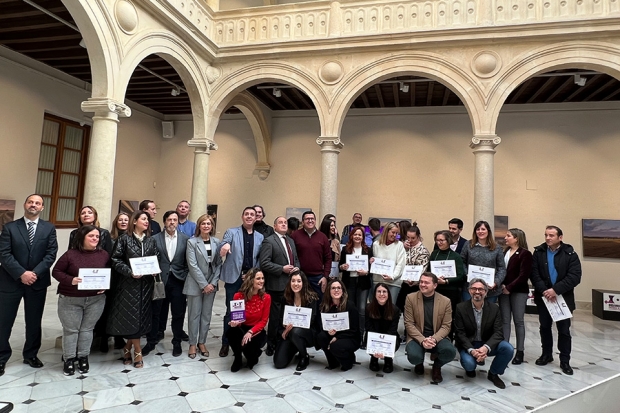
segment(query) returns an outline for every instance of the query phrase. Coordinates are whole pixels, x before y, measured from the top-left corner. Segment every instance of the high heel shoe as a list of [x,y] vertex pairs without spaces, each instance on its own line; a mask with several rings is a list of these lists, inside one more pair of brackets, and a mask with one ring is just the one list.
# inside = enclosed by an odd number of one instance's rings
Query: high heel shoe
[[208,349],[206,349],[205,345],[201,343],[198,344],[198,348],[200,352],[200,354],[204,357],[209,357],[209,353]]
[[[143,368],[144,364],[142,358],[142,353],[140,352],[135,352],[134,355],[134,364],[133,362],[134,368]],[[140,358],[140,360],[138,360],[136,359]]]
[[195,359],[196,357],[196,346],[194,345],[190,345],[188,352],[188,357],[191,359]]
[[123,360],[123,364],[125,365],[129,365],[132,363],[131,350],[130,348],[123,348],[124,353]]

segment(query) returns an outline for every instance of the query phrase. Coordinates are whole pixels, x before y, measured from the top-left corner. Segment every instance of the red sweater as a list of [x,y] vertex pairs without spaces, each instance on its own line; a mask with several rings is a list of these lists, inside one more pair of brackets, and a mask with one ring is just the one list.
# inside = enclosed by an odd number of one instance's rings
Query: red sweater
[[[262,298],[257,294],[253,296],[250,300],[245,302],[245,316],[246,320],[243,324],[251,327],[254,336],[264,329],[269,319],[270,308],[271,302],[271,298],[269,294],[265,293]],[[245,298],[242,292],[236,292],[233,298],[235,300],[241,300]]]
[[78,277],[80,268],[108,268],[109,254],[104,250],[87,251],[83,252],[76,250],[68,250],[57,262],[53,269],[52,276],[59,281],[58,293],[71,297],[81,297],[96,296],[99,291],[89,290],[78,290],[77,285],[72,285],[73,278]]
[[294,240],[300,264],[301,270],[307,275],[315,276],[320,274],[327,278],[329,275],[331,268],[332,255],[330,241],[325,234],[317,230],[310,237],[303,227],[301,230],[295,231],[291,234],[291,238]]

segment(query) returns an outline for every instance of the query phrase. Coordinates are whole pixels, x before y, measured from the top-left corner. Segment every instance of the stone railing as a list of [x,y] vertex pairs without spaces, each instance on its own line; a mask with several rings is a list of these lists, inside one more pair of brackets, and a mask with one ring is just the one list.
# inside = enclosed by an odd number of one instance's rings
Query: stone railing
[[159,0],[174,8],[219,47],[324,39],[336,37],[366,36],[457,29],[510,26],[522,24],[593,20],[620,16],[620,0],[426,0],[410,1],[388,0],[354,0],[338,2],[323,1],[215,12],[204,5],[204,0]]

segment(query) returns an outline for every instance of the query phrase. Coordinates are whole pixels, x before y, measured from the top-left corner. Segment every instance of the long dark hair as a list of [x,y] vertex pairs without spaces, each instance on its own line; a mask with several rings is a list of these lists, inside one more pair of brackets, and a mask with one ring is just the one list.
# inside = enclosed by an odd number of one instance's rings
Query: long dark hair
[[320,232],[324,233],[327,237],[330,240],[337,239],[336,235],[331,233],[331,225],[333,221],[331,219],[327,217],[323,219],[319,228]]
[[340,285],[342,290],[342,294],[339,305],[337,307],[338,312],[342,312],[346,311],[346,309],[348,298],[348,294],[345,286],[341,280],[335,278],[328,281],[321,305],[321,312],[328,312],[333,304],[330,291],[331,291],[331,286],[337,281]]
[[292,277],[296,276],[300,276],[302,281],[302,288],[300,292],[301,300],[301,305],[306,306],[313,302],[318,301],[318,295],[309,287],[309,283],[305,274],[299,270],[291,273],[289,277],[289,280],[285,288],[284,297],[287,303],[294,306],[295,294],[292,290],[291,285]]
[[364,241],[365,235],[365,229],[361,226],[354,226],[351,230],[350,234],[349,235],[349,239],[345,247],[345,252],[348,254],[352,254],[353,252],[354,245],[353,240],[353,235],[356,231],[360,231],[362,232],[362,236],[363,238],[361,243],[362,249],[362,253],[364,254],[368,254],[369,247],[368,249],[368,247]]
[[[244,281],[238,291],[243,294],[245,301],[249,301],[253,295],[253,288],[254,280],[257,274],[263,272],[258,268],[254,267],[247,271],[245,275]],[[265,293],[265,289],[263,284],[263,287],[258,292],[259,297],[262,299]]]
[[[79,252],[84,252],[85,250],[83,246],[86,235],[94,230],[98,231],[101,237],[101,231],[96,226],[92,225],[83,225],[79,227],[74,238],[72,248],[81,251]],[[101,250],[100,243],[98,243],[95,250]]]
[[145,234],[148,238],[151,234],[151,230],[152,231],[150,223],[150,217],[148,213],[145,211],[139,210],[134,212],[130,218],[128,226],[127,233],[131,236],[133,236],[135,224],[139,218],[143,215],[146,215],[149,220],[149,225],[145,232]]
[[[375,319],[382,319],[381,308],[384,307],[383,318],[387,320],[392,320],[394,316],[394,307],[392,303],[392,299],[390,290],[387,284],[383,283],[378,283],[375,287],[371,300],[367,307],[367,312],[370,318]],[[387,291],[387,303],[383,306],[377,301],[376,294],[376,290],[380,287],[384,287]]]

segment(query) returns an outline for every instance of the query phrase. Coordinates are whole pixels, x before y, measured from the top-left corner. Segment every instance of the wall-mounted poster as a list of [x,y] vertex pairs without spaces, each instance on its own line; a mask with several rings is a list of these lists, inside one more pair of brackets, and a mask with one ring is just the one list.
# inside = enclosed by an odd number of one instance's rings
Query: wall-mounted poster
[[505,246],[505,237],[508,230],[508,216],[500,216],[494,215],[494,236],[496,243],[502,247]]
[[216,233],[217,221],[218,205],[212,204],[208,204],[207,207],[207,215],[212,218],[214,225],[212,232],[214,234]]
[[590,219],[582,219],[583,253],[584,257],[609,258],[620,259],[620,220]]
[[119,213],[124,212],[130,215],[137,210],[138,210],[139,206],[139,201],[121,200],[119,202]]
[[10,200],[0,199],[0,234],[2,231],[2,229],[5,224],[10,222],[14,220],[15,212],[16,200]]

